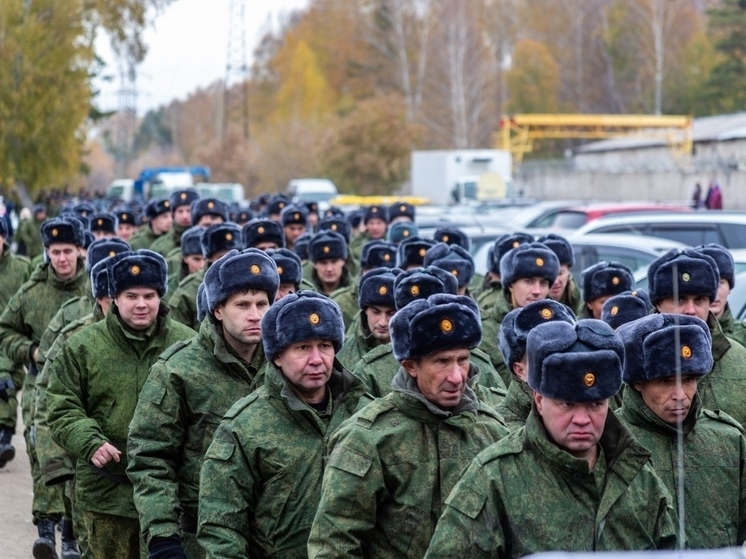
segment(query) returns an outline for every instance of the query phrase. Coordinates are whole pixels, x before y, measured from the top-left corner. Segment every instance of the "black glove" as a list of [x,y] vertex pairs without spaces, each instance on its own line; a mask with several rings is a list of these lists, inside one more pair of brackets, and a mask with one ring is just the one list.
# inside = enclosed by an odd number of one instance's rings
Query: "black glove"
[[0,400],[8,402],[11,396],[15,394],[15,386],[11,378],[4,379],[0,379]]
[[149,552],[148,559],[188,559],[186,554],[181,544],[181,541],[179,537],[174,535],[169,537],[153,537],[149,545]]

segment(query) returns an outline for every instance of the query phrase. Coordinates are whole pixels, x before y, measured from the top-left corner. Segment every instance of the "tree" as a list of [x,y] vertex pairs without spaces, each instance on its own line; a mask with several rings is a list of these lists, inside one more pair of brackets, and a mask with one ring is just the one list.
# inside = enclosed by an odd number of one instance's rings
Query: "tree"
[[508,72],[507,79],[509,96],[508,107],[509,112],[516,113],[549,113],[558,111],[558,89],[560,82],[558,66],[549,49],[545,44],[525,39],[517,44],[515,50],[513,68]]
[[746,92],[742,85],[743,77],[746,73],[746,3],[742,0],[723,0],[708,12],[710,34],[714,39],[717,61],[706,83],[704,96],[710,112],[730,112],[743,109],[746,104]]

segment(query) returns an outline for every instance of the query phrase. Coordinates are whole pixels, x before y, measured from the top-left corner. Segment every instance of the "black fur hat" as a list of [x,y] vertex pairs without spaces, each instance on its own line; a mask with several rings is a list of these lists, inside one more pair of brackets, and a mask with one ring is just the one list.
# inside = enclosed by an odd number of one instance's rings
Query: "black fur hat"
[[111,238],[103,238],[92,242],[87,251],[85,265],[85,269],[90,273],[93,267],[102,260],[106,258],[111,257],[123,252],[131,251],[130,245],[125,241],[117,237]]
[[275,243],[281,248],[285,247],[285,238],[282,226],[277,222],[273,220],[260,218],[256,218],[243,226],[242,233],[244,245],[247,249],[265,242],[271,242]]
[[109,296],[109,279],[107,261],[108,257],[97,262],[90,270],[90,279],[92,294],[95,299]]
[[469,285],[474,275],[474,262],[472,257],[469,252],[458,244],[453,244],[449,245],[443,242],[439,242],[427,251],[424,261],[425,267],[434,266],[440,268],[452,274],[457,280],[459,288]]
[[359,281],[358,298],[359,309],[364,310],[370,306],[395,308],[394,291],[394,283],[397,276],[402,273],[398,268],[379,267],[371,270],[362,275]]
[[[363,218],[364,210],[358,209],[350,212],[346,217],[350,224],[352,230],[357,230]],[[325,217],[327,217],[331,214],[327,213],[333,209],[339,209],[337,208],[331,208],[325,212]],[[343,213],[338,217],[345,217]]]
[[345,239],[345,241],[349,244],[351,237],[351,230],[349,222],[343,217],[333,216],[328,216],[319,221],[317,228],[318,231],[330,230],[341,234]]
[[394,285],[395,308],[400,309],[417,299],[426,299],[435,294],[447,294],[456,295],[458,290],[458,281],[451,273],[433,266],[428,268],[414,268],[403,272],[396,277]]
[[391,320],[389,326],[394,357],[399,361],[422,358],[435,352],[464,348],[473,349],[481,343],[482,333],[480,314],[477,304],[470,297],[447,294],[435,294],[426,299],[418,299],[398,310]]
[[175,191],[170,195],[169,200],[172,213],[180,206],[191,206],[192,203],[200,198],[200,195],[195,188],[186,188]]
[[551,287],[559,273],[559,261],[555,253],[542,243],[533,242],[521,244],[507,252],[500,261],[500,274],[503,288],[507,288],[519,279],[538,277],[547,279]]
[[388,241],[396,245],[410,238],[416,237],[418,233],[418,229],[417,225],[411,222],[402,222],[404,221],[391,224],[387,232],[387,237]]
[[650,264],[648,271],[648,285],[651,302],[655,305],[664,299],[673,297],[675,280],[679,295],[696,295],[701,294],[709,296],[711,302],[716,300],[719,281],[719,272],[715,260],[707,254],[688,248],[682,250],[672,249]]
[[619,327],[617,333],[625,347],[625,360],[623,379],[625,383],[632,384],[662,378],[675,376],[679,366],[681,375],[703,376],[709,373],[713,366],[711,333],[706,323],[700,319],[693,316],[666,314],[652,314]]
[[100,231],[115,234],[118,225],[117,218],[115,215],[103,212],[101,213],[95,213],[90,215],[89,224],[89,228],[91,232]]
[[713,243],[696,247],[695,250],[711,257],[716,263],[719,273],[719,278],[727,280],[731,290],[735,284],[735,264],[734,259],[730,251],[721,245]]
[[275,194],[270,197],[267,203],[266,211],[267,215],[280,215],[283,209],[287,206],[291,204],[291,200],[286,196],[279,194]]
[[436,243],[444,243],[450,245],[456,244],[468,251],[470,249],[471,241],[468,235],[456,227],[449,226],[440,228],[435,232],[433,237]]
[[360,259],[360,265],[362,269],[368,270],[381,267],[394,268],[396,264],[396,247],[391,243],[381,240],[373,240],[368,242],[363,246]]
[[314,201],[307,201],[303,203],[303,204],[306,210],[309,215],[314,214],[318,216],[319,212],[318,203]]
[[616,395],[621,387],[624,358],[623,344],[608,324],[596,319],[582,319],[573,324],[563,321],[553,321],[535,326],[528,334],[526,350],[528,357],[528,384],[535,391],[548,398],[569,402],[591,402],[605,400]]
[[574,264],[574,253],[572,247],[565,237],[552,233],[539,237],[536,241],[544,244],[552,250],[557,256],[561,265],[566,265],[570,268],[572,268]]
[[576,321],[576,317],[568,307],[551,299],[545,299],[530,303],[524,307],[515,309],[508,313],[501,324],[498,335],[498,345],[504,361],[511,373],[513,372],[513,364],[520,361],[526,353],[526,345],[529,332],[538,325],[553,321],[563,321],[573,325]]
[[634,277],[631,269],[625,265],[615,262],[600,261],[596,264],[589,267],[584,270],[581,275],[582,293],[584,301],[589,302],[603,296],[609,296],[618,294],[627,291],[631,291],[634,287]]
[[86,230],[84,233],[85,238],[83,246],[83,247],[86,251],[90,246],[96,239],[92,232]]
[[182,234],[181,239],[180,248],[182,256],[195,255],[202,255],[202,246],[201,242],[202,236],[205,231],[205,227],[193,226],[188,229]]
[[247,209],[239,209],[238,211],[232,212],[230,216],[230,220],[241,226],[243,226],[254,218],[254,214],[251,210]]
[[107,271],[109,278],[109,296],[113,298],[126,289],[138,287],[146,287],[154,289],[161,298],[167,293],[168,283],[168,267],[165,259],[158,253],[145,249],[141,249],[131,253],[125,252],[107,259],[108,266]]
[[396,218],[402,217],[406,217],[413,221],[415,220],[415,207],[411,204],[405,201],[399,201],[392,204],[388,209],[388,213],[389,221],[392,221]]
[[309,250],[310,242],[313,236],[312,234],[307,232],[302,235],[296,239],[293,248],[294,251],[301,261],[304,262],[309,260]]
[[271,305],[274,301],[280,281],[275,261],[263,251],[255,248],[249,248],[240,252],[236,249],[231,250],[216,261],[207,269],[204,279],[208,309],[211,313],[233,293],[246,291],[252,289],[266,292]]
[[331,341],[336,353],[341,349],[345,333],[344,323],[342,313],[337,303],[318,293],[308,290],[289,294],[270,306],[262,319],[262,336],[265,355],[268,361],[272,361],[281,351],[290,345],[298,342],[318,339]]
[[72,208],[74,213],[79,216],[87,219],[96,212],[95,207],[91,204],[87,202],[80,202]]
[[71,220],[64,218],[54,218],[44,222],[41,226],[41,231],[44,248],[49,248],[50,245],[59,243],[72,244],[78,247],[83,247],[85,243],[85,234],[83,226],[79,220]]
[[368,223],[370,219],[380,219],[387,223],[388,223],[387,207],[379,205],[371,205],[373,206],[368,206],[364,209],[363,218],[363,223],[366,224]]
[[312,263],[318,262],[323,260],[338,259],[346,260],[348,253],[347,245],[344,238],[341,234],[330,231],[322,231],[315,234],[312,238],[309,245],[309,257]]
[[294,284],[297,290],[302,280],[302,265],[299,256],[294,252],[285,248],[271,249],[266,251],[267,255],[271,257],[275,262],[277,268],[277,272],[280,278],[280,284]]
[[652,306],[646,292],[642,290],[626,291],[611,297],[605,301],[602,308],[601,319],[608,324],[615,330],[622,325],[636,320],[650,314]]
[[137,226],[136,216],[134,212],[125,208],[120,209],[116,209],[113,214],[115,215],[119,224],[126,224],[130,225]]
[[505,234],[498,238],[492,248],[489,260],[489,268],[491,272],[499,276],[500,274],[500,262],[502,258],[506,253],[522,244],[529,244],[534,241],[533,237],[529,234],[518,232]]
[[210,259],[217,253],[222,251],[239,250],[243,249],[242,235],[241,228],[234,223],[226,222],[211,225],[204,230],[201,237],[201,243],[202,253],[205,258]]
[[305,207],[293,204],[291,204],[284,207],[280,214],[280,220],[283,227],[288,225],[297,224],[307,226],[308,222],[308,215]]
[[397,267],[404,269],[414,266],[423,268],[425,256],[428,250],[436,244],[434,240],[420,238],[422,237],[414,236],[402,241],[397,248],[397,254],[396,263]]
[[225,203],[215,198],[201,198],[192,202],[190,212],[191,210],[191,221],[193,225],[197,225],[203,215],[214,215],[222,218],[224,222],[228,222],[228,209]]
[[[342,217],[342,218],[346,217],[344,211],[340,208],[336,206],[331,206],[325,210],[323,217]],[[359,209],[354,211],[360,211]],[[358,223],[359,225],[359,220]]]
[[146,206],[145,210],[145,214],[149,220],[150,220],[164,213],[167,213],[171,211],[170,205],[170,201],[167,199],[151,199]]

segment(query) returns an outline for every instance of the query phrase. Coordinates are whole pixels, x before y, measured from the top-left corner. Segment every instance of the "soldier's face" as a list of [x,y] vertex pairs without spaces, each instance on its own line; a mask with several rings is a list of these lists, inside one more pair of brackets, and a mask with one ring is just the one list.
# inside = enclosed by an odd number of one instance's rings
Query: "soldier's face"
[[136,230],[136,226],[129,224],[119,224],[117,230],[117,236],[126,241],[130,241],[129,240]]
[[595,454],[597,445],[601,437],[608,412],[608,400],[593,402],[579,403],[556,400],[534,393],[534,402],[551,440],[558,446],[578,458],[587,459]]
[[289,246],[293,245],[295,240],[304,233],[306,229],[305,226],[298,224],[292,224],[284,226],[286,242]]
[[151,219],[151,228],[156,235],[166,234],[171,229],[172,225],[172,214],[169,212],[165,212]]
[[123,291],[116,296],[114,300],[119,311],[120,318],[125,325],[134,330],[145,330],[155,323],[160,303],[160,299],[157,292],[154,289],[145,287],[135,287]]
[[328,259],[326,260],[322,260],[314,263],[314,267],[316,270],[319,277],[323,283],[332,284],[340,281],[343,272],[343,268],[345,261],[342,259]]
[[417,360],[406,360],[402,362],[402,367],[414,378],[421,393],[431,402],[441,408],[446,409],[452,408],[459,404],[465,390],[470,366],[470,351],[466,349],[453,349],[434,353]]
[[726,279],[720,279],[717,292],[717,299],[710,304],[710,311],[714,314],[717,319],[721,318],[724,312],[728,297],[731,291],[729,283]]
[[280,283],[276,296],[275,301],[279,300],[283,297],[289,294],[294,293],[297,291],[295,284],[291,283]]
[[173,215],[173,219],[179,226],[187,227],[191,225],[191,215],[190,206],[186,205],[176,207]]
[[549,297],[555,300],[559,300],[561,297],[568,283],[570,275],[570,270],[568,266],[564,264],[561,264],[559,273],[556,280],[549,290]]
[[374,218],[369,220],[365,226],[367,233],[368,239],[382,239],[386,233],[387,225],[385,221],[377,218]]
[[77,258],[80,253],[80,248],[72,244],[64,243],[55,243],[50,245],[47,251],[51,265],[57,277],[62,280],[71,279],[77,272]]
[[266,251],[270,249],[274,249],[275,250],[280,248],[278,244],[274,242],[270,241],[265,241],[267,242],[261,242],[254,245],[253,246],[258,249],[264,251]]
[[589,311],[593,318],[597,319],[601,319],[602,314],[603,304],[612,296],[608,295],[604,295],[596,298],[591,301],[586,302],[587,307]]
[[365,314],[370,331],[373,336],[382,343],[389,343],[390,339],[389,327],[389,323],[396,311],[393,307],[380,307],[371,305],[365,309]]
[[187,265],[189,274],[192,274],[204,268],[205,260],[204,256],[200,254],[195,254],[193,255],[188,255],[183,257],[183,259]]
[[537,277],[531,278],[518,278],[509,288],[512,295],[513,308],[521,308],[532,302],[547,298],[550,286],[548,279]]
[[116,235],[112,232],[106,231],[94,231],[93,234],[95,240],[98,240],[104,238],[112,238]]
[[206,214],[201,216],[196,225],[203,227],[209,227],[210,225],[222,223],[225,221],[221,216],[212,214]]
[[691,407],[692,400],[697,390],[697,379],[693,376],[682,376],[680,382],[676,382],[675,376],[671,376],[634,384],[634,388],[640,392],[644,402],[653,413],[666,423],[675,424],[684,420],[688,414]]
[[261,319],[270,305],[266,291],[250,290],[232,294],[214,310],[214,315],[222,324],[224,336],[227,342],[236,349],[245,349],[261,342]]
[[284,376],[296,394],[306,402],[318,403],[324,400],[326,385],[331,375],[335,353],[333,343],[328,340],[309,340],[296,343],[287,347],[275,357],[274,363],[282,372]]
[[710,309],[710,299],[707,295],[696,294],[694,295],[680,295],[678,302],[672,298],[663,299],[656,306],[659,312],[663,313],[680,314],[688,316],[695,316],[706,322]]

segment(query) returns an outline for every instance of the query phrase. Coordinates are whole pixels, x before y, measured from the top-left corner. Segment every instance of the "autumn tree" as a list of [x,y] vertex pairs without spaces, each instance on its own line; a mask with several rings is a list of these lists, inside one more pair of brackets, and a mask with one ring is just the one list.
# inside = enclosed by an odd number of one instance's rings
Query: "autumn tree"
[[545,113],[558,112],[558,88],[560,83],[558,66],[549,49],[545,44],[530,40],[525,40],[517,43],[513,58],[513,68],[508,72],[507,79],[509,96],[508,107],[510,113]]
[[717,57],[716,62],[706,82],[704,96],[710,112],[731,112],[743,109],[746,105],[746,91],[743,87],[743,77],[746,73],[746,3],[742,0],[722,0],[709,11],[709,31],[714,40]]

